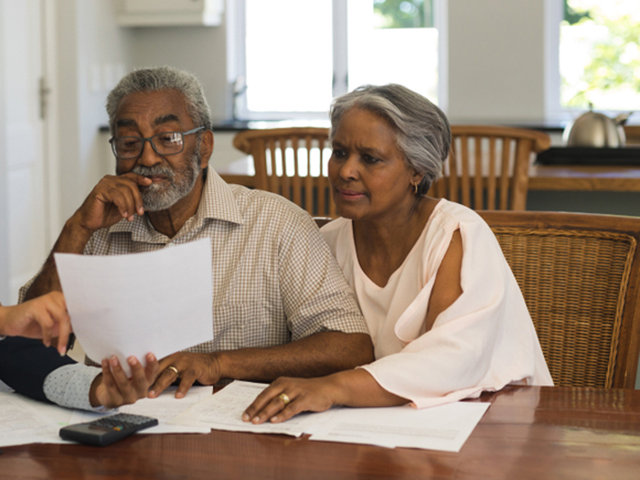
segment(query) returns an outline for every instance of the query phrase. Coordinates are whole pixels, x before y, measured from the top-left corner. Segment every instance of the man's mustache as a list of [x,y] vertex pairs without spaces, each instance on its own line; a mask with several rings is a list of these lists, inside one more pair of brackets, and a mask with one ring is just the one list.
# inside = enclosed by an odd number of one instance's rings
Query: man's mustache
[[174,171],[170,168],[165,166],[159,165],[155,165],[151,167],[140,165],[136,165],[131,171],[136,174],[147,177],[158,176],[166,176],[169,180],[173,180],[174,176]]

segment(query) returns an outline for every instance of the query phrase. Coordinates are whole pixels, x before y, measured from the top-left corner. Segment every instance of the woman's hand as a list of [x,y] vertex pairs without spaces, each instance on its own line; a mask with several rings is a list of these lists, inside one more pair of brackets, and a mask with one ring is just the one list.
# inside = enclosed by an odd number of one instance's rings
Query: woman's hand
[[151,388],[149,392],[149,398],[153,398],[157,396],[174,382],[180,378],[180,383],[175,395],[176,398],[181,398],[185,396],[193,384],[196,380],[203,385],[214,385],[223,377],[223,373],[218,353],[216,352],[206,354],[196,353],[183,353],[182,352],[167,356],[160,361],[160,374]]
[[132,372],[132,377],[128,378],[118,360],[115,356],[102,360],[102,374],[95,378],[90,391],[90,402],[93,407],[102,406],[109,408],[114,408],[126,404],[134,404],[138,399],[147,397],[149,387],[156,378],[159,370],[159,364],[153,353],[149,353],[145,356],[147,366],[143,367],[136,357],[131,356],[127,360]]
[[0,307],[0,333],[9,336],[22,336],[30,338],[41,338],[46,346],[50,346],[52,338],[58,337],[57,348],[61,355],[65,354],[71,328],[70,319],[67,311],[64,297],[61,292],[50,292],[50,293],[11,307]]
[[380,386],[370,373],[363,369],[354,369],[339,372],[323,377],[307,379],[281,377],[260,393],[243,414],[243,421],[259,424],[269,421],[273,423],[279,423],[287,420],[297,414],[305,411],[320,412],[327,410],[335,405],[339,405],[355,407],[373,407],[394,406],[406,404],[409,400],[391,393]]
[[255,424],[261,424],[267,421],[274,423],[280,423],[285,421],[297,414],[306,411],[321,412],[327,410],[337,403],[341,388],[334,382],[335,374],[330,376],[309,379],[280,377],[260,393],[254,401],[243,413],[243,421]]

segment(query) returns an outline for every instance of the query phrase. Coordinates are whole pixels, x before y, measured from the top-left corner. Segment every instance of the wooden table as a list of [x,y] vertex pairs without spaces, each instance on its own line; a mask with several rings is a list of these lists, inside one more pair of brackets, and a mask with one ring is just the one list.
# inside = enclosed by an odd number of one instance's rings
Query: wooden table
[[[629,192],[640,192],[640,166],[554,166],[532,165],[530,169],[529,190],[536,191],[606,191]],[[250,187],[255,187],[253,164],[251,158],[247,157],[217,170],[225,181]]]
[[105,448],[76,445],[37,444],[4,448],[4,454],[0,455],[0,478],[5,479],[179,479],[367,479],[371,478],[506,479],[636,479],[640,477],[640,391],[553,387],[507,387],[501,392],[483,395],[479,401],[491,402],[491,406],[459,453],[450,453],[409,449],[390,449],[370,446],[310,441],[306,438],[217,431],[204,435],[137,435]]

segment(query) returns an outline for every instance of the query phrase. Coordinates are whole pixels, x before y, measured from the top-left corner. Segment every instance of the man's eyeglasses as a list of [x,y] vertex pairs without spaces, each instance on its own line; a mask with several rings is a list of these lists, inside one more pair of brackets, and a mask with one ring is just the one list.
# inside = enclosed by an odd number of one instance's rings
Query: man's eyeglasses
[[156,153],[163,156],[179,154],[184,150],[184,136],[194,134],[204,129],[204,126],[201,126],[185,132],[163,132],[150,137],[145,138],[136,136],[126,136],[114,137],[109,140],[113,152],[117,159],[133,159],[139,157],[143,151],[145,142],[149,142]]

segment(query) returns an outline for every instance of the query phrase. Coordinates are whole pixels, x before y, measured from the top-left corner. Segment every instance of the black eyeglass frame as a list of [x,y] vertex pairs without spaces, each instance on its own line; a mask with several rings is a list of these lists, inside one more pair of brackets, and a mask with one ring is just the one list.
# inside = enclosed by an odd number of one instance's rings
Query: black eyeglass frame
[[[184,140],[184,136],[194,134],[206,129],[204,125],[185,132],[162,132],[150,137],[126,136],[112,137],[109,141],[113,153],[117,160],[131,160],[139,157],[144,150],[144,144],[148,141],[155,153],[161,156],[166,156],[175,155],[183,152],[185,143]],[[158,152],[154,143],[152,140],[156,137],[170,134],[178,134],[182,135],[182,147],[179,151],[171,153],[162,153]],[[134,138],[142,141],[140,150],[137,155],[129,157],[119,157],[116,151],[115,141],[122,138]]]

